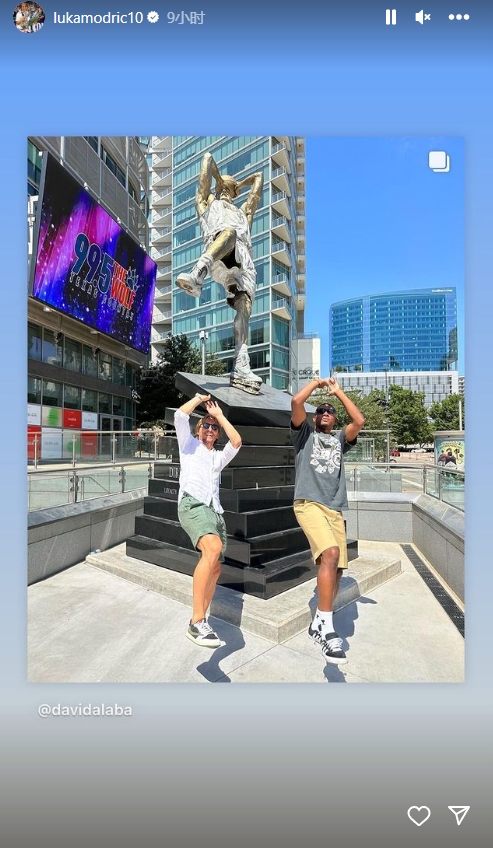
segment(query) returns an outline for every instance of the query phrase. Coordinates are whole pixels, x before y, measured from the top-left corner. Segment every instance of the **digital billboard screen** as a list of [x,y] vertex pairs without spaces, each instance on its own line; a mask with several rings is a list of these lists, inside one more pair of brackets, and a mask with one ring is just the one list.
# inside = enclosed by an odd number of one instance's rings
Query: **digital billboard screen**
[[156,269],[156,264],[140,246],[50,154],[45,153],[31,271],[31,295],[42,302],[143,353],[149,352]]

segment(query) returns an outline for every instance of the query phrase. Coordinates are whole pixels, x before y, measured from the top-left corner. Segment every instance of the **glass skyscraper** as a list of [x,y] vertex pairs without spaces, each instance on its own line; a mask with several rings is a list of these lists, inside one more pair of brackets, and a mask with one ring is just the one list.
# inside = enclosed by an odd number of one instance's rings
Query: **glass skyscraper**
[[365,296],[332,304],[330,312],[330,345],[332,370],[373,372],[380,371],[442,371],[453,370],[458,366],[456,288],[424,288]]
[[[211,153],[221,173],[228,173],[241,180],[259,170],[264,175],[263,196],[254,217],[252,232],[253,255],[257,274],[257,287],[249,328],[249,355],[252,369],[261,376],[265,383],[279,389],[292,388],[292,374],[297,372],[295,339],[303,333],[305,296],[305,138],[280,136],[272,137],[156,137],[151,138],[149,151],[152,174],[151,185],[151,225],[152,257],[158,265],[152,337],[153,359],[157,355],[169,333],[187,335],[198,347],[201,330],[207,334],[206,349],[226,361],[227,371],[232,367],[234,349],[233,324],[235,313],[226,301],[224,288],[209,277],[205,281],[200,298],[193,298],[175,285],[178,272],[190,270],[204,250],[195,204],[201,160],[206,150]],[[243,204],[249,192],[246,187],[238,199],[238,205]]]

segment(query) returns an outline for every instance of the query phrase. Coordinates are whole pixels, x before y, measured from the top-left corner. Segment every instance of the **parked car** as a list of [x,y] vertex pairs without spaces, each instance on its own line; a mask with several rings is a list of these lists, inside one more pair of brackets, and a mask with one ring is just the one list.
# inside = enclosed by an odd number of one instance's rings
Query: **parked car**
[[400,455],[400,451],[396,449],[390,451],[390,456],[395,456],[399,457]]

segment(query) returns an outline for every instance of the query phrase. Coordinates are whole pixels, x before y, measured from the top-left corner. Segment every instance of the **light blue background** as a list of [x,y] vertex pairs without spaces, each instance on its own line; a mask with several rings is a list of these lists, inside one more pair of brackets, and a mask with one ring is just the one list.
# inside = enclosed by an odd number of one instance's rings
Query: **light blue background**
[[[491,376],[493,137],[491,111],[491,10],[472,17],[464,37],[458,23],[416,25],[411,6],[405,24],[399,3],[397,27],[385,27],[379,3],[351,4],[341,13],[351,25],[344,31],[331,3],[320,13],[313,4],[268,9],[266,4],[250,4],[247,11],[205,3],[204,26],[170,26],[163,22],[169,7],[154,2],[147,4],[162,14],[162,24],[127,27],[54,27],[52,10],[90,12],[138,10],[137,4],[44,3],[48,21],[38,35],[19,35],[6,11],[0,13],[3,130],[0,137],[1,335],[2,386],[0,508],[2,533],[1,672],[3,691],[1,735],[11,772],[2,796],[21,817],[20,834],[41,833],[51,823],[54,846],[84,823],[86,844],[96,843],[96,824],[110,817],[121,843],[143,841],[146,827],[169,840],[181,832],[200,840],[202,832],[196,817],[187,818],[190,800],[189,770],[199,751],[212,779],[202,791],[202,822],[219,835],[240,832],[252,839],[306,842],[337,831],[352,816],[354,834],[365,821],[354,813],[365,810],[369,829],[395,825],[392,841],[406,839],[405,809],[411,804],[474,804],[487,815],[487,787],[491,785],[491,555],[490,551],[492,452],[490,448]],[[145,686],[29,686],[26,682],[26,435],[26,139],[27,135],[96,134],[214,134],[456,135],[465,137],[466,212],[467,567],[467,682],[463,685],[318,687],[257,685],[227,687]],[[132,704],[135,716],[126,725],[78,720],[41,723],[36,714],[37,703],[70,702]],[[449,846],[465,835],[465,824],[446,835]],[[339,806],[330,832],[327,818],[336,800]],[[95,818],[81,816],[84,798]],[[475,5],[463,6],[474,15]]]

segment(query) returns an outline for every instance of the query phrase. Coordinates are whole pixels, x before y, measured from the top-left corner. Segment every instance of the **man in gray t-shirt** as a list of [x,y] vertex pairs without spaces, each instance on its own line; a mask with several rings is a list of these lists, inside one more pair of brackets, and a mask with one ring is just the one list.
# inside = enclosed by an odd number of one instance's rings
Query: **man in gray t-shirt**
[[[343,569],[347,567],[346,535],[341,510],[348,507],[344,470],[343,455],[354,446],[365,419],[357,407],[345,394],[335,378],[313,380],[300,390],[292,399],[291,435],[296,451],[296,474],[294,500],[295,515],[309,542],[313,558],[319,566],[317,581],[318,607],[308,632],[310,637],[322,646],[322,653],[328,662],[339,664],[347,662],[346,656],[342,648],[342,641],[334,631],[333,620],[333,607]],[[337,420],[336,409],[329,403],[322,403],[317,407],[314,418],[314,429],[307,421],[304,404],[316,388],[327,387],[329,396],[334,396],[342,403],[351,420],[349,424],[335,435],[331,434]]]

